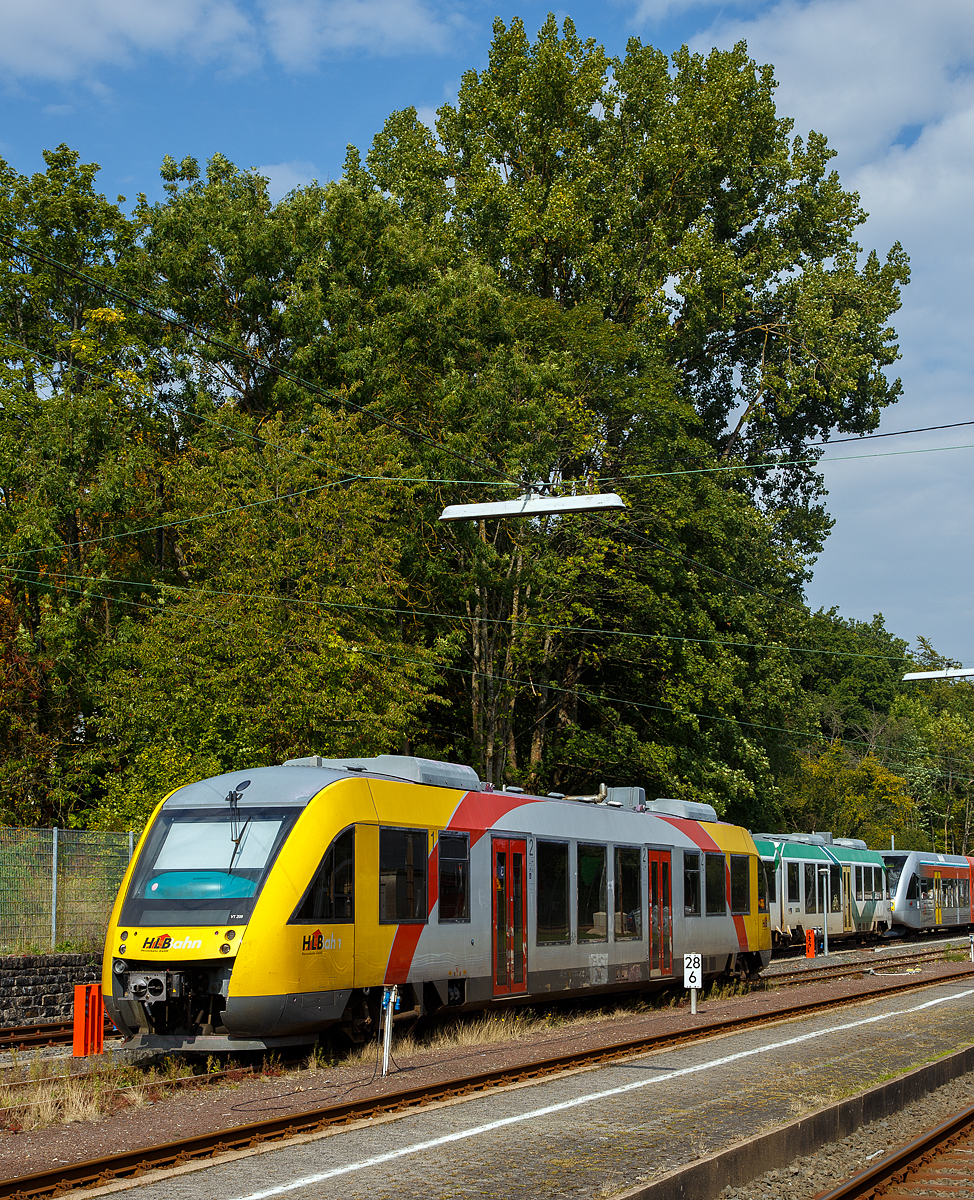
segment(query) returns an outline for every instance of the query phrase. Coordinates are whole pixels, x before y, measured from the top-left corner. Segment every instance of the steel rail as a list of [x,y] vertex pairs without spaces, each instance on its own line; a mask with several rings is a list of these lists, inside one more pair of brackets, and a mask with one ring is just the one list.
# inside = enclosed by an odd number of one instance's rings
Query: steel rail
[[[0,1028],[0,1051],[50,1045],[71,1043],[73,1039],[73,1020],[57,1022],[33,1024]],[[115,1027],[106,1016],[105,1025],[105,1036],[117,1035]]]
[[730,1032],[760,1026],[972,976],[974,967],[945,979],[913,980],[906,984],[888,986],[852,996],[832,998],[675,1031],[569,1053],[531,1063],[488,1071],[457,1079],[267,1119],[154,1146],[146,1147],[0,1181],[0,1200],[23,1200],[58,1195],[77,1187],[97,1186],[152,1170],[168,1168],[294,1136],[321,1132],[332,1126],[341,1125],[533,1079],[564,1071],[629,1057]]
[[874,972],[878,968],[913,964],[932,961],[945,961],[945,955],[956,951],[952,948],[945,949],[939,948],[919,951],[909,954],[876,959],[872,962],[839,962],[817,966],[759,975],[759,979],[766,985],[798,983]]
[[[103,1094],[115,1094],[138,1090],[159,1091],[207,1085],[227,1079],[233,1081],[245,1076],[253,1076],[258,1073],[252,1065],[229,1068],[221,1071],[210,1071],[200,1074],[148,1079],[131,1084],[108,1088]],[[0,1094],[7,1092],[6,1099],[11,1099],[9,1093],[16,1089],[35,1088],[41,1090],[50,1085],[83,1083],[103,1078],[103,1073],[96,1071],[49,1075],[31,1079],[19,1079],[6,1082],[0,1081]],[[29,1107],[40,1102],[28,1099],[0,1107],[0,1114]]]
[[[898,1185],[910,1189],[931,1189],[945,1193],[941,1173],[945,1165],[942,1157],[961,1141],[969,1139],[974,1131],[974,1106],[963,1110],[830,1190],[818,1193],[813,1200],[867,1200],[875,1196],[898,1196],[913,1194],[894,1190]],[[970,1172],[974,1164],[971,1159],[965,1159],[963,1165]],[[923,1176],[932,1176],[941,1181],[938,1185]],[[967,1185],[970,1177],[955,1181]]]

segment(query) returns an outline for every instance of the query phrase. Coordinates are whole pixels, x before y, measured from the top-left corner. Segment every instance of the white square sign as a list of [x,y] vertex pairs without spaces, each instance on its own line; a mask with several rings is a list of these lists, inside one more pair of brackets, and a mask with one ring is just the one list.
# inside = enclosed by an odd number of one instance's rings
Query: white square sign
[[689,989],[702,989],[702,956],[698,954],[684,954],[684,988]]

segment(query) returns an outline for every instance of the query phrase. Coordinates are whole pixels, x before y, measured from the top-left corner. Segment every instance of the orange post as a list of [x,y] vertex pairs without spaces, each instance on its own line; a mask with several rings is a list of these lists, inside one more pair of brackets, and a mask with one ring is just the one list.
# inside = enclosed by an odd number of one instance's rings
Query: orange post
[[101,984],[76,984],[74,992],[73,1037],[73,1056],[79,1057],[103,1053],[104,1023],[102,993]]
[[816,958],[815,935],[815,929],[808,929],[806,932],[806,958]]

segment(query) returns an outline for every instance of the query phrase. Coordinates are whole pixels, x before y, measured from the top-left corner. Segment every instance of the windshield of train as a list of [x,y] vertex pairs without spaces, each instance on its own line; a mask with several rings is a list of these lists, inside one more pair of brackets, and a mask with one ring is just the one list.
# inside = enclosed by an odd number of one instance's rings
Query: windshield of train
[[895,896],[899,880],[904,866],[909,855],[900,855],[884,854],[883,856],[887,869],[888,893],[890,897]]
[[229,810],[177,810],[159,815],[141,852],[123,909],[122,922],[135,925],[184,924],[220,924],[247,919],[265,876],[299,813],[297,809],[245,808],[232,820]]

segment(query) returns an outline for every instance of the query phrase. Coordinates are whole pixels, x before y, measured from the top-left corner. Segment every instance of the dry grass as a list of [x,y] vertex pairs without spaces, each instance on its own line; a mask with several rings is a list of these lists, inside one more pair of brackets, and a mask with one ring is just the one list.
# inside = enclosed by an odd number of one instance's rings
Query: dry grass
[[[611,1006],[540,1011],[529,1008],[479,1016],[472,1015],[412,1028],[402,1033],[394,1031],[392,1051],[397,1059],[421,1053],[503,1044],[617,1020],[627,1019],[655,1008],[670,1007],[679,1002],[679,995],[658,994],[652,1003],[642,996],[620,1001],[616,998]],[[376,1042],[372,1042],[350,1052],[342,1061],[350,1063],[372,1063],[376,1053]],[[334,1059],[322,1059],[322,1065],[334,1065]]]
[[[16,1083],[0,1084],[0,1129],[15,1131],[43,1128],[52,1125],[94,1120],[124,1110],[141,1108],[148,1102],[157,1100],[177,1086],[177,1080],[195,1073],[182,1059],[172,1058],[148,1067],[123,1066],[109,1062],[91,1074],[71,1075],[63,1060],[43,1059],[36,1055],[25,1070],[21,1069]],[[198,1074],[206,1074],[225,1068],[212,1057]]]

